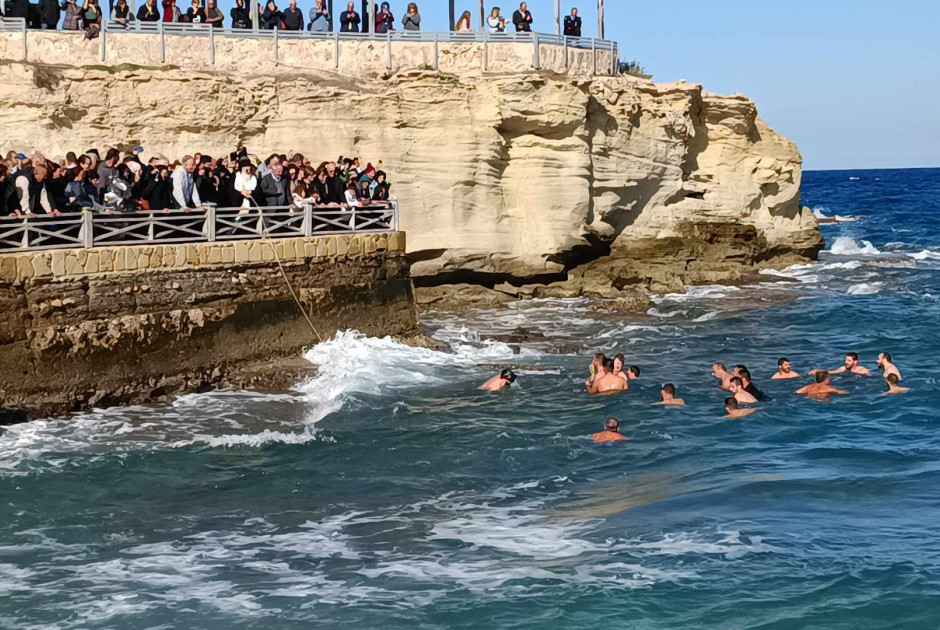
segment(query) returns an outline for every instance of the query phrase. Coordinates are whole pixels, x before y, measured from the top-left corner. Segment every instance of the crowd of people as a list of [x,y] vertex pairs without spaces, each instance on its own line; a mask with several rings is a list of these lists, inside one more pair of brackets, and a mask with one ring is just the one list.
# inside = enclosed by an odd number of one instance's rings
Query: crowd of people
[[90,210],[105,212],[196,210],[209,204],[220,207],[249,209],[253,207],[299,207],[307,205],[324,208],[387,207],[390,200],[390,184],[384,171],[370,163],[362,167],[358,158],[341,156],[338,160],[312,164],[303,154],[271,154],[262,161],[243,147],[220,158],[198,153],[187,155],[171,164],[162,154],[143,159],[143,150],[139,147],[129,153],[109,148],[102,157],[95,148],[78,155],[71,151],[63,157],[50,159],[38,153],[30,156],[10,150],[0,164],[0,216],[32,217]]
[[[746,417],[761,409],[755,405],[772,400],[753,382],[751,373],[745,365],[735,365],[730,372],[723,363],[714,363],[711,374],[719,381],[721,390],[731,394],[724,399],[725,418],[733,419]],[[640,377],[640,368],[636,366],[627,367],[624,355],[618,354],[613,359],[597,353],[589,366],[590,376],[584,383],[587,394],[611,396],[629,390],[629,382]],[[824,400],[834,396],[842,396],[850,394],[833,386],[831,377],[842,375],[866,377],[871,375],[871,371],[862,366],[857,352],[846,353],[843,365],[831,370],[812,370],[806,375],[813,378],[811,383],[795,391],[795,394],[818,400]],[[909,389],[901,386],[902,376],[889,353],[878,354],[877,364],[887,387],[886,395],[905,394]],[[605,421],[604,430],[593,435],[594,441],[599,444],[623,441],[628,439],[620,433],[620,422],[613,417]],[[510,387],[517,379],[512,369],[504,369],[500,374],[492,378],[480,388],[486,391],[497,392]],[[664,383],[660,389],[660,400],[654,405],[669,407],[685,407],[685,401],[676,396],[677,390],[673,383]],[[770,380],[783,381],[802,378],[800,374],[793,370],[791,361],[785,357],[778,359],[777,370]]]
[[[35,5],[28,0],[5,0],[0,6],[0,18],[24,18],[30,28],[52,30],[60,29],[70,31],[84,31],[87,39],[99,36],[102,22],[102,9],[96,0],[39,0]],[[256,19],[259,29],[296,31],[331,32],[334,28],[334,17],[329,9],[332,3],[325,0],[315,0],[306,16],[295,0],[289,0],[287,7],[279,8],[275,0],[259,0],[257,15],[253,16],[249,0],[235,0],[235,6],[228,12],[232,29],[252,29]],[[127,0],[109,0],[109,20],[112,24],[125,26],[134,21],[145,23],[188,23],[219,27],[225,26],[225,16],[214,0],[192,0],[191,6],[183,8],[174,0],[139,0],[137,11],[131,11]],[[416,2],[410,2],[398,23],[388,1],[377,3],[374,20],[362,19],[367,10],[356,12],[356,2],[348,2],[338,16],[339,31],[345,33],[373,32],[382,34],[395,30],[398,24],[404,31],[421,31],[421,15]],[[513,12],[508,23],[516,33],[532,32],[533,16],[525,1]],[[484,26],[489,33],[507,32],[507,20],[500,8],[493,6]],[[566,37],[582,37],[582,20],[576,7],[564,18],[563,32]],[[464,11],[453,27],[456,32],[474,32],[471,11]]]

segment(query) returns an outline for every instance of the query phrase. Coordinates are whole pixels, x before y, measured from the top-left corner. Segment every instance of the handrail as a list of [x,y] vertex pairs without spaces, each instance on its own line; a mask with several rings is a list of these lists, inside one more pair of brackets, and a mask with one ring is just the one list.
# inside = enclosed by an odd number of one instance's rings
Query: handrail
[[372,206],[345,208],[334,206],[279,206],[247,211],[240,208],[218,208],[210,205],[201,210],[187,212],[182,210],[117,213],[110,214],[87,211],[63,214],[58,217],[44,215],[0,218],[0,253],[13,253],[54,249],[111,246],[218,242],[275,238],[300,238],[340,234],[397,232],[399,228],[398,202],[392,199],[387,206]]

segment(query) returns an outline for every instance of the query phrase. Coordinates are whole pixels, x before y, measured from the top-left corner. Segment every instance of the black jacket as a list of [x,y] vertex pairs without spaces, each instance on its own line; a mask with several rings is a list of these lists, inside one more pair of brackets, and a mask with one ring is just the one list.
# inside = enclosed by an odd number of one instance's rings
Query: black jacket
[[341,32],[351,32],[358,33],[360,30],[359,26],[361,21],[360,16],[354,11],[351,13],[344,11],[340,14]]
[[288,206],[292,204],[292,197],[290,191],[290,182],[286,175],[282,175],[280,181],[275,181],[273,175],[269,173],[263,177],[260,184],[260,188],[264,198],[264,207],[283,206]]
[[14,176],[8,174],[5,181],[0,182],[0,216],[5,216],[19,209],[20,206],[13,181]]
[[152,11],[148,14],[146,3],[138,9],[136,16],[138,21],[143,22],[160,22],[160,12],[155,2]]
[[42,24],[51,26],[56,29],[61,14],[60,7],[57,0],[40,0],[39,5],[40,17]]
[[139,181],[133,186],[133,196],[147,202],[151,210],[163,210],[172,207],[172,183],[169,178],[163,179],[157,179],[153,171],[143,173]]
[[575,18],[569,15],[564,18],[564,35],[571,37],[582,37],[582,21],[580,16]]
[[298,8],[293,11],[289,7],[282,12],[282,19],[285,26],[285,30],[295,30],[293,31],[303,30],[304,22],[304,16],[302,11]]
[[524,15],[521,11],[517,10],[513,14],[512,21],[516,28],[517,32],[531,32],[531,23],[524,18],[532,15],[528,10]]

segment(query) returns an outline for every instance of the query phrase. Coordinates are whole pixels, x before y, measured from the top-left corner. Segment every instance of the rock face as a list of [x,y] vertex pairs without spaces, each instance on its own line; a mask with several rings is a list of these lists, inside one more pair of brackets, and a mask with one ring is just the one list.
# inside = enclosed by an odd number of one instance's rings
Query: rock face
[[17,61],[17,42],[4,42],[9,61],[0,65],[0,149],[41,150],[50,157],[88,146],[145,147],[146,151],[178,156],[198,150],[218,156],[243,143],[259,156],[274,151],[299,151],[316,161],[349,154],[382,161],[400,204],[414,273],[420,283],[558,283],[557,293],[614,295],[630,286],[662,291],[688,283],[732,280],[754,265],[783,264],[814,257],[823,245],[814,216],[800,205],[801,158],[794,145],[768,127],[747,98],[715,96],[687,82],[663,85],[631,77],[592,77],[582,63],[567,73],[526,70],[510,64],[503,73],[483,72],[477,54],[451,54],[441,73],[401,66],[387,73],[371,44],[344,44],[342,74],[333,73],[326,52],[305,62],[296,50],[293,64],[269,65],[251,57],[226,57],[226,64],[213,68],[198,54],[187,60],[193,67],[125,65],[154,59],[155,42],[142,43],[149,36],[125,36],[104,66],[75,67],[97,52],[79,38],[60,39],[59,48],[31,44],[31,57],[64,59],[61,65]]

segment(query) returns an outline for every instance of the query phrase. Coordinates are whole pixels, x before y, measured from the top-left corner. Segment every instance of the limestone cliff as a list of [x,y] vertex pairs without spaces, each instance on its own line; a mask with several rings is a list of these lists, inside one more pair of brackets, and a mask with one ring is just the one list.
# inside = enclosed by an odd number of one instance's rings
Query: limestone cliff
[[[67,63],[45,65],[11,59],[0,66],[0,149],[43,150],[49,157],[89,146],[142,147],[176,157],[197,150],[218,155],[241,143],[260,155],[276,150],[299,151],[317,160],[352,154],[383,161],[400,204],[415,276],[446,281],[521,282],[570,280],[555,289],[578,293],[585,283],[614,292],[634,284],[658,290],[687,283],[732,280],[754,265],[782,263],[815,256],[822,244],[813,215],[800,207],[801,158],[795,146],[768,127],[747,98],[714,96],[687,82],[663,85],[631,77],[593,77],[581,72],[518,71],[494,73],[453,62],[446,73],[404,68],[386,72],[323,69],[300,65],[152,66],[75,66],[88,51],[66,50]],[[148,54],[131,52],[118,61],[140,63]]]

